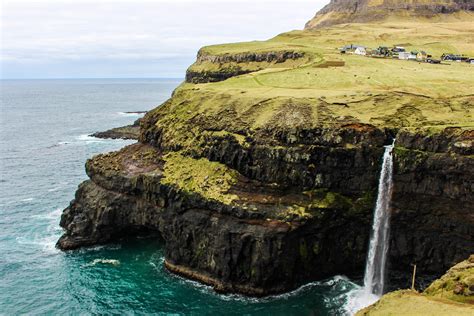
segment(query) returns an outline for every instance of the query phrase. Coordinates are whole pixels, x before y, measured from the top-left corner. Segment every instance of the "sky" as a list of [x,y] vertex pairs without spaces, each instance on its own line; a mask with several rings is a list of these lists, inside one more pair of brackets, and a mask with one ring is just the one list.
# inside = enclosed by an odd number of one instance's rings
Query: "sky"
[[267,39],[283,32],[301,28],[328,0],[135,0],[0,0],[0,74],[2,78],[183,78],[187,67],[192,64],[200,47],[213,44]]

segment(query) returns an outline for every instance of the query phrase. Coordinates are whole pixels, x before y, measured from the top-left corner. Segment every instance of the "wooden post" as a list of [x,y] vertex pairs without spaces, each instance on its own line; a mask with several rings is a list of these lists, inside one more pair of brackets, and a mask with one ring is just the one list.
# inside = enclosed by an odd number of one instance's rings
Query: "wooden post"
[[413,267],[414,267],[413,269],[412,284],[411,289],[414,290],[415,290],[415,284],[416,268],[416,264],[414,264]]

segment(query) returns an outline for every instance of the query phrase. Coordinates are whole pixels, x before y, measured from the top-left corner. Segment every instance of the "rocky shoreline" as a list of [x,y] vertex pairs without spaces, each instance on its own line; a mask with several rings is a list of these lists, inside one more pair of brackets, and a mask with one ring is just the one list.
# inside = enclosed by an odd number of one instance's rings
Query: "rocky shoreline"
[[115,139],[134,140],[138,140],[140,133],[140,123],[141,119],[137,119],[133,124],[115,128],[105,131],[100,132],[96,132],[88,136],[99,138],[106,139]]

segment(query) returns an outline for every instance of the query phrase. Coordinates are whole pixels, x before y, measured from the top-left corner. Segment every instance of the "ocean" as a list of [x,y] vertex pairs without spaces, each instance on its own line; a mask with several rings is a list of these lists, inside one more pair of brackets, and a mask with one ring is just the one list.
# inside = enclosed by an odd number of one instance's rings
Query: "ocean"
[[217,294],[209,287],[172,275],[163,268],[164,254],[162,241],[154,239],[131,239],[109,245],[92,247],[63,253],[54,247],[62,232],[59,223],[61,212],[73,198],[78,184],[87,178],[84,169],[85,160],[96,154],[116,150],[133,142],[120,140],[105,140],[88,137],[91,133],[132,123],[139,115],[124,113],[130,111],[142,111],[152,109],[167,99],[181,79],[78,79],[74,80],[0,80],[0,307],[0,315],[23,314],[112,314],[143,315],[147,314],[166,315],[345,315],[350,295],[358,286],[343,275],[308,284],[293,292],[278,296],[259,299]]

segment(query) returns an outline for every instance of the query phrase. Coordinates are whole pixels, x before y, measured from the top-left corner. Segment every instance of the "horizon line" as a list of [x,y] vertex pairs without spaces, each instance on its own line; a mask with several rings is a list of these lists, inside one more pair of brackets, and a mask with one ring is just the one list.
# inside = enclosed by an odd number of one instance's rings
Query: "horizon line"
[[69,80],[100,79],[180,79],[184,80],[184,77],[55,77],[51,78],[47,77],[33,77],[31,78],[0,78],[0,80]]

